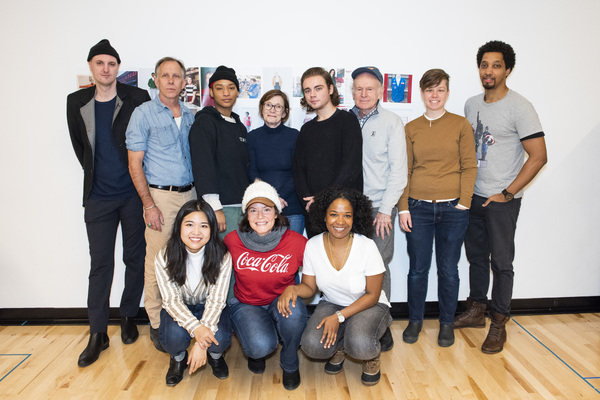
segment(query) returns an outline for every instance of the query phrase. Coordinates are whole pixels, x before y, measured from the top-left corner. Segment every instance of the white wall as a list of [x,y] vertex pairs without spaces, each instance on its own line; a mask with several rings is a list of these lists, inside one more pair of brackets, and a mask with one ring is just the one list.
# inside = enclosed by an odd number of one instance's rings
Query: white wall
[[[0,210],[0,308],[43,307],[85,307],[89,261],[81,200],[82,173],[71,148],[65,120],[65,96],[74,90],[74,75],[87,72],[86,58],[89,48],[102,38],[109,38],[123,59],[122,70],[152,66],[161,56],[174,55],[192,66],[293,66],[299,69],[316,65],[327,67],[378,65],[380,69],[412,73],[416,82],[427,68],[442,67],[451,75],[451,94],[447,109],[461,115],[465,99],[481,91],[475,60],[476,49],[487,40],[500,39],[512,44],[517,53],[517,65],[507,84],[528,98],[535,105],[546,133],[549,163],[525,193],[517,234],[515,298],[600,296],[598,209],[600,173],[595,162],[600,144],[600,80],[596,74],[600,63],[598,18],[600,5],[596,0],[570,2],[533,0],[490,3],[475,1],[387,1],[351,2],[304,1],[290,2],[254,1],[198,2],[118,1],[90,2],[69,0],[49,2],[25,0],[0,5],[0,76],[1,82],[0,111],[0,189],[3,195]],[[396,255],[393,263],[394,301],[406,300],[407,259],[403,234],[397,230]],[[122,263],[118,263],[111,305],[117,306],[122,283]],[[468,268],[463,256],[461,263],[461,299],[468,294]],[[436,300],[435,281],[430,285],[429,300]],[[417,95],[413,114],[423,112]]]

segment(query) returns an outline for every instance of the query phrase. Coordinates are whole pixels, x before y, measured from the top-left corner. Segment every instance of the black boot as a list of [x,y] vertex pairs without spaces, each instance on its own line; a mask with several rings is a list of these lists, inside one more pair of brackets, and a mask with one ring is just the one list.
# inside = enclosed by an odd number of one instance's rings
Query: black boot
[[89,341],[87,346],[84,350],[79,357],[78,362],[78,366],[82,367],[86,367],[92,364],[98,359],[101,352],[109,347],[109,339],[107,333],[94,333],[90,335]]
[[392,334],[390,328],[388,327],[385,332],[383,336],[380,339],[381,352],[385,352],[389,351],[393,348],[394,344],[394,342]]
[[222,354],[220,358],[216,359],[213,358],[210,352],[207,352],[207,363],[211,366],[214,376],[220,379],[224,379],[229,376],[229,372],[227,364],[224,358],[224,354]]
[[163,349],[163,348],[160,342],[159,333],[159,329],[155,329],[151,327],[150,328],[150,338],[153,343],[155,348],[159,351],[165,353],[167,352]]
[[121,336],[123,344],[131,344],[135,342],[139,336],[138,330],[136,325],[134,321],[134,317],[121,317]]
[[176,361],[172,356],[170,359],[170,365],[168,371],[166,375],[166,386],[174,386],[178,384],[183,378],[184,371],[188,366],[187,362],[188,358],[188,354],[186,350],[184,358],[182,361]]

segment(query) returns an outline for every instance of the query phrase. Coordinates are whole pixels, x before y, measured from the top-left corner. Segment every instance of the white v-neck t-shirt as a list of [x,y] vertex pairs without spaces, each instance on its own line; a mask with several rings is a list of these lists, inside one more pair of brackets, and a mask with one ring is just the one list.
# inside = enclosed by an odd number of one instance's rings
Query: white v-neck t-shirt
[[[327,256],[322,233],[312,238],[307,242],[304,254],[303,269],[302,274],[315,276],[318,289],[323,293],[322,299],[340,306],[348,306],[366,293],[366,277],[380,274],[385,272],[383,261],[374,241],[360,234],[355,234],[348,258],[342,269],[338,271],[332,266]],[[391,306],[382,289],[378,302]]]

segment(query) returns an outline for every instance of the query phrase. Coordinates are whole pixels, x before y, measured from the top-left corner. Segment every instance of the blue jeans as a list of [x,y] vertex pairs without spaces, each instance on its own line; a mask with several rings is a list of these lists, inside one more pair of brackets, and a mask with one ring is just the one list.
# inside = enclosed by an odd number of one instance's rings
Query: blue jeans
[[293,231],[298,233],[302,235],[304,234],[304,215],[302,214],[298,214],[294,215],[285,215],[288,220],[290,225],[290,229]]
[[461,248],[469,221],[469,211],[455,208],[458,200],[439,203],[433,203],[409,198],[408,202],[412,223],[411,232],[406,233],[408,254],[410,259],[408,279],[408,294],[409,322],[423,322],[428,283],[428,279],[432,258],[434,238],[435,242],[438,283],[438,299],[440,311],[439,320],[441,324],[453,324],[458,298],[459,283],[458,264],[461,253]]
[[[161,309],[159,335],[160,341],[165,351],[174,357],[184,352],[189,346],[191,341],[191,337],[188,331],[180,326],[169,314],[165,309]],[[215,333],[215,337],[219,345],[212,344],[207,350],[212,353],[223,353],[231,345],[231,325],[228,307],[225,307],[222,312],[217,326],[219,330]],[[204,310],[204,304],[187,305],[188,308],[197,319],[201,320]]]
[[343,346],[347,354],[359,360],[371,360],[380,354],[381,348],[379,340],[392,321],[388,305],[379,303],[348,318],[340,325],[337,335],[337,341],[331,348],[325,348],[321,340],[323,328],[317,330],[316,328],[323,318],[333,315],[337,311],[341,310],[346,307],[321,300],[316,307],[302,336],[301,347],[304,353],[309,357],[315,359],[330,359],[338,349]]
[[295,308],[291,308],[292,313],[289,318],[283,317],[277,310],[278,297],[268,305],[259,306],[242,303],[234,297],[229,301],[230,313],[234,331],[241,343],[244,354],[249,357],[256,359],[264,357],[274,352],[281,338],[282,348],[280,354],[280,365],[284,371],[290,373],[299,369],[298,349],[301,337],[307,323],[307,308],[299,297]]
[[514,241],[517,221],[521,204],[521,198],[516,198],[509,202],[504,203],[492,202],[485,207],[481,205],[488,199],[474,194],[470,214],[470,219],[465,240],[465,247],[467,258],[470,264],[469,274],[470,284],[470,298],[474,301],[486,304],[490,278],[490,266],[493,273],[492,302],[492,311],[509,316],[511,302],[514,278],[513,262],[515,253]]

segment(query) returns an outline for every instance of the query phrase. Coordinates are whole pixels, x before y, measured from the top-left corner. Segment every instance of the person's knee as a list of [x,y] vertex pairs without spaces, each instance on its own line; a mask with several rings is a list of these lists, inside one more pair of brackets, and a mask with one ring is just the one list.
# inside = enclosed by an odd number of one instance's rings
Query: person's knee
[[376,357],[380,350],[379,341],[372,335],[345,335],[344,342],[345,352],[352,357],[361,360],[368,360]]
[[257,359],[264,357],[272,353],[276,350],[278,343],[277,337],[269,335],[267,336],[257,336],[245,337],[243,341],[244,352],[248,357]]

